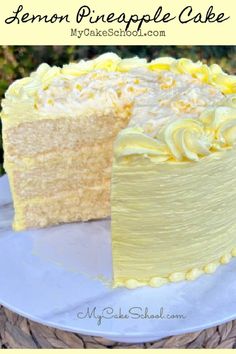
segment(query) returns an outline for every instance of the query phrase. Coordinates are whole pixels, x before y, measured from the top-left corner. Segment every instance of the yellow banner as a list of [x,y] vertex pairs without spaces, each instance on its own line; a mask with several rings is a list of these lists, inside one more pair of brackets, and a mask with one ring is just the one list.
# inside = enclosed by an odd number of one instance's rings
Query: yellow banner
[[206,45],[210,44],[229,45],[235,44],[236,8],[236,0],[168,0],[121,0],[117,1],[103,0],[78,0],[56,1],[40,0],[36,1],[22,0],[8,0],[1,4],[0,19],[0,45],[17,45],[21,44],[36,45],[42,44],[47,45],[103,45],[107,44],[128,45],[132,44],[141,45],[168,45],[172,44],[193,45]]

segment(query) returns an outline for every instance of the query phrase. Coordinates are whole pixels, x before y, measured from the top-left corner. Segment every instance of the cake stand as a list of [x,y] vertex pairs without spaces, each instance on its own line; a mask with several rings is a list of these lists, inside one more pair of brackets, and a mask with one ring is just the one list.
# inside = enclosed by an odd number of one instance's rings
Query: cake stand
[[32,230],[24,232],[13,232],[11,226],[13,215],[12,200],[7,177],[0,177],[0,304],[16,313],[36,322],[60,329],[87,335],[99,336],[119,342],[132,343],[141,343],[155,340],[169,336],[197,331],[229,321],[236,318],[236,259],[218,269],[214,275],[204,275],[194,282],[181,282],[166,285],[160,288],[152,288],[146,287],[130,290],[123,288],[111,289],[112,270],[110,220],[105,220],[92,222],[67,224],[39,230]]

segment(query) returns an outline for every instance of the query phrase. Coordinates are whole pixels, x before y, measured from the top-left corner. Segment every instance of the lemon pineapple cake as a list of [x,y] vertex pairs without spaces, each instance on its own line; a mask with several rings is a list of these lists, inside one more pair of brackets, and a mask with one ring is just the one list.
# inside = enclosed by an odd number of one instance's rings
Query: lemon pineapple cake
[[186,59],[160,58],[148,63],[144,58],[121,59],[117,55],[108,53],[93,60],[66,65],[61,68],[43,64],[29,77],[17,81],[10,86],[2,103],[3,138],[5,158],[5,168],[9,177],[15,209],[14,230],[21,230],[33,227],[42,227],[64,222],[83,221],[107,217],[112,214],[112,241],[114,285],[132,288],[143,285],[159,286],[167,282],[188,279],[194,279],[203,273],[211,273],[222,263],[227,263],[236,252],[236,225],[234,214],[236,207],[236,155],[233,147],[236,137],[236,78],[225,74],[218,65],[208,66],[200,62],[194,63]]

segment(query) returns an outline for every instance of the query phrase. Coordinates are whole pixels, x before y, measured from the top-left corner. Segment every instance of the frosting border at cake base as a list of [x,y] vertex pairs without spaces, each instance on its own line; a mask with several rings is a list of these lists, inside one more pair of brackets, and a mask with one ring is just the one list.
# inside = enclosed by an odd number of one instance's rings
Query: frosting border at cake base
[[167,277],[154,277],[150,278],[147,282],[143,282],[135,279],[130,279],[123,281],[117,280],[113,286],[114,288],[119,287],[125,287],[129,289],[133,289],[144,286],[148,286],[156,288],[160,287],[169,283],[183,281],[185,280],[190,281],[196,280],[198,278],[202,275],[207,274],[213,274],[217,270],[219,266],[228,264],[232,258],[232,257],[236,257],[236,247],[234,247],[231,252],[224,255],[214,262],[208,263],[204,267],[200,268],[195,268],[188,270],[185,272],[176,272],[171,274]]

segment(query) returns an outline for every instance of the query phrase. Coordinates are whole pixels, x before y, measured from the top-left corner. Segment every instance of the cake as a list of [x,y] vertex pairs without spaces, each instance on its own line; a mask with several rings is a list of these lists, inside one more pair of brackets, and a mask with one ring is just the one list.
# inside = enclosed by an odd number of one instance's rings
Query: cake
[[150,62],[140,58],[122,59],[111,52],[91,60],[65,65],[61,68],[44,64],[28,77],[14,82],[7,91],[2,106],[4,165],[8,174],[14,202],[15,215],[13,227],[17,231],[69,222],[93,220],[112,216],[112,242],[114,285],[132,288],[145,285],[156,287],[173,281],[192,280],[204,273],[213,273],[220,264],[226,264],[236,253],[236,223],[234,214],[236,209],[236,156],[234,147],[236,133],[236,77],[228,75],[216,64],[210,66],[187,59],[159,58]]

